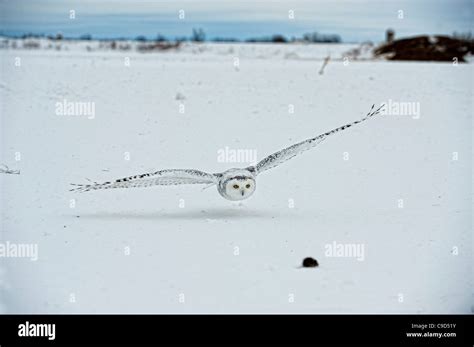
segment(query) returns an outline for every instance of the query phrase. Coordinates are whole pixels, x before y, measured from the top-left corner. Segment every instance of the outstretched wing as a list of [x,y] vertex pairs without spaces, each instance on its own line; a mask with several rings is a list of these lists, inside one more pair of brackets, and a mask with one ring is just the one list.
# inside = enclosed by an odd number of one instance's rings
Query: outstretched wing
[[323,141],[329,136],[366,120],[380,113],[380,110],[385,106],[382,105],[374,111],[374,104],[370,111],[364,118],[337,128],[317,136],[298,143],[270,155],[263,159],[254,166],[248,167],[247,169],[257,174],[277,166],[299,154],[316,146]]
[[108,182],[88,184],[71,184],[75,186],[71,191],[84,192],[93,190],[119,188],[127,188],[148,187],[158,185],[169,185],[192,184],[217,184],[217,178],[215,175],[197,170],[187,169],[169,169],[167,170],[162,170],[151,173],[147,173],[123,178]]

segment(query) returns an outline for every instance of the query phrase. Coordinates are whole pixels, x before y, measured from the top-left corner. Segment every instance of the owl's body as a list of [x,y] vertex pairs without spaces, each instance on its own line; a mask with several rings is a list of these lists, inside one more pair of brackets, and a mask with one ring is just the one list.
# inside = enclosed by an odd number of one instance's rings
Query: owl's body
[[214,174],[192,169],[172,169],[164,170],[127,177],[102,183],[84,184],[72,184],[78,187],[71,190],[82,192],[103,189],[122,188],[145,187],[161,185],[201,184],[216,185],[218,191],[221,196],[228,200],[235,201],[247,199],[255,192],[256,186],[256,179],[259,174],[280,164],[309,149],[314,147],[323,141],[329,136],[366,120],[379,113],[383,105],[373,112],[374,105],[366,117],[317,136],[298,143],[272,154],[264,158],[254,166],[250,166],[245,168],[233,168],[220,173],[214,173]]

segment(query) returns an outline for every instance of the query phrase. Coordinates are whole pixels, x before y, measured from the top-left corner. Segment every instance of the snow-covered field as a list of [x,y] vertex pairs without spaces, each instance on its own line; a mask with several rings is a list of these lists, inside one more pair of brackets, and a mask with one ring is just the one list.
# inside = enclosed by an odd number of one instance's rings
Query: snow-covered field
[[[344,60],[344,52],[356,46],[342,45],[187,45],[182,50],[148,54],[78,49],[0,50],[1,162],[21,173],[1,175],[1,242],[10,247],[26,244],[37,245],[38,260],[10,256],[0,258],[1,311],[5,312],[62,313],[283,313],[470,313],[473,309],[472,264],[472,154],[473,66],[469,64],[384,62]],[[373,104],[390,103],[391,111],[331,137],[315,149],[259,176],[256,194],[239,204],[224,200],[214,189],[190,186],[100,191],[81,194],[69,192],[69,183],[86,183],[85,178],[101,181],[167,168],[194,168],[212,172],[248,165],[248,156],[233,158],[237,150],[259,159],[286,146],[361,118]],[[319,268],[299,268],[304,257],[317,258]],[[332,55],[323,75],[318,74],[324,56]],[[68,105],[89,106],[67,113]],[[410,106],[397,116],[398,107]]]

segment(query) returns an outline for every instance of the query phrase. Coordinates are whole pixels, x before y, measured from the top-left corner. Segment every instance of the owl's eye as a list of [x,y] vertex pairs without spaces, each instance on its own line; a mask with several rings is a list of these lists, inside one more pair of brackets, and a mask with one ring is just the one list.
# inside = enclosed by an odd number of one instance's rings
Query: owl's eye
[[247,184],[246,187],[247,189],[250,188],[250,184]]
[[235,184],[233,186],[234,189],[239,189],[239,185]]

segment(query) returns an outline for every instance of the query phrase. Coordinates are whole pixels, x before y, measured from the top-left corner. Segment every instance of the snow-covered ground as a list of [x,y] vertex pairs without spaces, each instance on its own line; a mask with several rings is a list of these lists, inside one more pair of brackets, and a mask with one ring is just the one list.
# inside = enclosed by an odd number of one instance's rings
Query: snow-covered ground
[[[344,53],[355,45],[271,45],[187,44],[182,50],[148,54],[126,51],[72,49],[1,49],[0,99],[1,103],[1,163],[22,171],[18,174],[1,174],[1,243],[10,247],[26,244],[38,245],[38,260],[10,256],[0,258],[1,306],[3,312],[94,313],[233,313],[237,312],[348,313],[467,313],[473,311],[472,262],[472,155],[473,65],[465,64],[362,61],[343,60]],[[245,162],[232,162],[234,150],[261,158],[279,149],[362,117],[372,104],[389,103],[390,112],[327,139],[319,147],[259,176],[256,194],[239,204],[224,200],[213,187],[205,190],[198,186],[165,187],[71,193],[69,183],[86,183],[85,178],[101,181],[167,168],[195,168],[211,172],[249,165]],[[313,256],[321,265],[316,268],[300,268],[303,258]],[[89,107],[69,115],[61,107],[80,103]],[[318,73],[325,55],[332,55],[323,75]],[[398,107],[411,106],[397,116]]]

